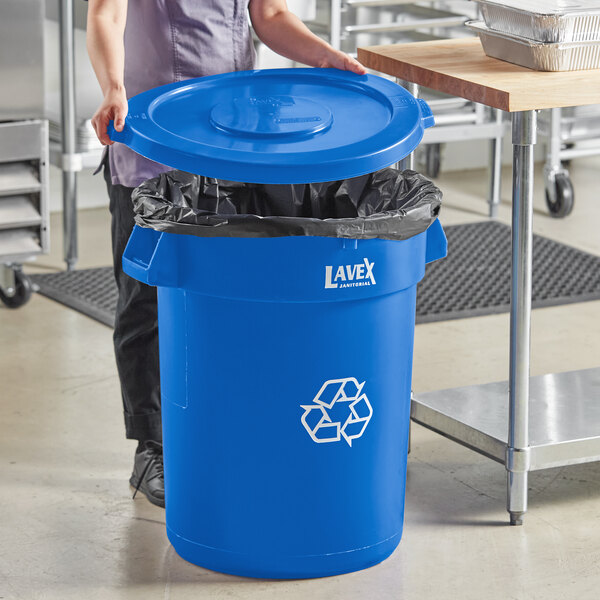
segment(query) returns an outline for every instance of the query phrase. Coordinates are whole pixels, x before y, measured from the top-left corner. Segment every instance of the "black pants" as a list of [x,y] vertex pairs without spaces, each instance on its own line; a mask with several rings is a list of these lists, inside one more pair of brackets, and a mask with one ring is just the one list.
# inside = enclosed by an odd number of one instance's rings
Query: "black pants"
[[120,379],[127,439],[150,440],[162,441],[159,366],[157,309],[156,290],[130,277],[122,271],[122,256],[134,225],[134,217],[131,199],[132,188],[112,184],[107,159],[104,164],[104,175],[110,199],[111,225],[114,274],[119,293],[117,306],[113,339],[117,366]]

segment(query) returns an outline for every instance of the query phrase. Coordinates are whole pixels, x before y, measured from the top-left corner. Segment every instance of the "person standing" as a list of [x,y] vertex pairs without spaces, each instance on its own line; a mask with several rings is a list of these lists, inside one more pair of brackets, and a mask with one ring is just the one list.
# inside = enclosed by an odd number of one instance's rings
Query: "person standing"
[[102,162],[110,203],[114,273],[119,293],[115,320],[114,347],[121,388],[127,439],[138,440],[130,483],[154,504],[165,507],[163,470],[156,290],[125,275],[121,265],[122,255],[134,225],[134,218],[131,195],[134,188],[170,168],[140,156],[126,146],[110,141],[106,128],[113,119],[116,131],[122,131],[127,114],[129,97],[158,86],[191,78],[254,68],[255,55],[249,17],[257,37],[274,51],[297,62],[314,67],[331,67],[363,74],[366,70],[356,60],[332,47],[314,34],[288,9],[285,0],[89,0],[87,28],[87,49],[104,97],[91,122],[100,142],[108,147]]

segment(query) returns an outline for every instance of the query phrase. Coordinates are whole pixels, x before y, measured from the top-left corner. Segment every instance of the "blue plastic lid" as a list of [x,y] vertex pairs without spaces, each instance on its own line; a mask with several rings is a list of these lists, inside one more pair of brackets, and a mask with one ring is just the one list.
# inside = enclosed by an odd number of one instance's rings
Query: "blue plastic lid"
[[394,82],[372,75],[361,76],[346,71],[314,68],[243,71],[199,78],[162,86],[137,95],[129,100],[129,112],[122,132],[116,132],[111,123],[108,132],[111,139],[125,144],[141,155],[174,168],[205,176],[241,182],[290,184],[340,180],[369,173],[394,163],[411,153],[421,141],[424,128],[434,125],[432,112],[424,101],[418,100]]

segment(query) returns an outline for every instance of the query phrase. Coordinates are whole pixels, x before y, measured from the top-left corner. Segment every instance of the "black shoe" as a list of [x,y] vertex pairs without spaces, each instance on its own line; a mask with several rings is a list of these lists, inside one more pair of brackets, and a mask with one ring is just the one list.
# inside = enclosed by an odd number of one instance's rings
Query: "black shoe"
[[133,499],[140,490],[152,504],[165,508],[164,478],[162,446],[160,443],[149,440],[140,444],[136,452],[133,472],[129,483],[136,489],[133,495]]

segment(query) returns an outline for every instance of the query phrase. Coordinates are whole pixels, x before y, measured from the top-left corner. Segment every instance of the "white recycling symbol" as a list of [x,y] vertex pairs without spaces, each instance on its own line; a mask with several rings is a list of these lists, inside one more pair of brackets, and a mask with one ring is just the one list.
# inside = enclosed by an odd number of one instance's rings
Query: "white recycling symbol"
[[352,447],[352,441],[362,436],[373,414],[373,409],[366,395],[362,392],[365,382],[360,383],[354,378],[345,378],[326,381],[313,400],[313,404],[300,406],[305,410],[301,418],[302,423],[314,442],[318,443],[339,442],[342,438]]

